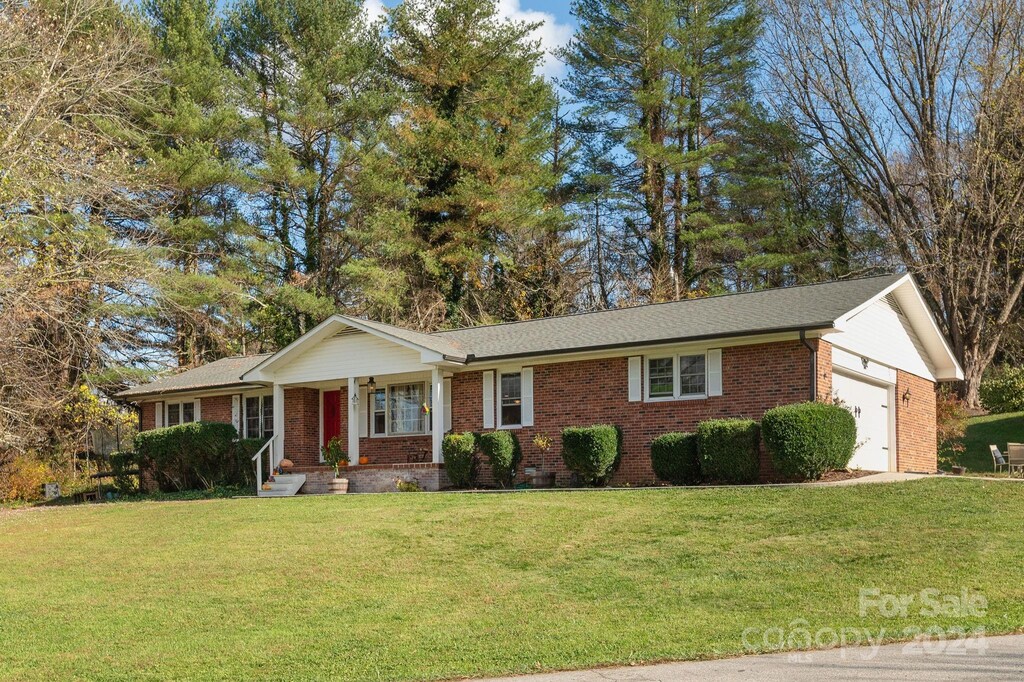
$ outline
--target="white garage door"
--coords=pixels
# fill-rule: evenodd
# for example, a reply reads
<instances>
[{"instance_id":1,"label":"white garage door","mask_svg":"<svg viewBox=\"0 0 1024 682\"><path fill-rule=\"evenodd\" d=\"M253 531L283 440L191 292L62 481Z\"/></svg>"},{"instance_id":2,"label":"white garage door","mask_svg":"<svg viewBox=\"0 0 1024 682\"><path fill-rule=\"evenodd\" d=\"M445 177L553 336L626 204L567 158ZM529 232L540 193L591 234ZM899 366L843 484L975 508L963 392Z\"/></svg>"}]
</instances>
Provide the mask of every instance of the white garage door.
<instances>
[{"instance_id":1,"label":"white garage door","mask_svg":"<svg viewBox=\"0 0 1024 682\"><path fill-rule=\"evenodd\" d=\"M890 470L889 444L889 423L888 388L842 374L835 373L833 377L833 391L854 414L857 424L857 439L858 445L849 467L873 471L886 471Z\"/></svg>"}]
</instances>

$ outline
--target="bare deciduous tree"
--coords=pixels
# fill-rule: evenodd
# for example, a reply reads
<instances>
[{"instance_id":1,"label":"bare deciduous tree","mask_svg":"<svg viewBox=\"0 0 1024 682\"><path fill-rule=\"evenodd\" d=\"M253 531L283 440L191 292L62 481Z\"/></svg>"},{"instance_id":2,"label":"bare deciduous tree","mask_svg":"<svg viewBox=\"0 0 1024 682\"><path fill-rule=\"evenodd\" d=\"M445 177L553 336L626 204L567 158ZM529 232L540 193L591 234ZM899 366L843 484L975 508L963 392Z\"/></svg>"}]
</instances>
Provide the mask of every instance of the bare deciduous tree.
<instances>
[{"instance_id":1,"label":"bare deciduous tree","mask_svg":"<svg viewBox=\"0 0 1024 682\"><path fill-rule=\"evenodd\" d=\"M115 363L130 361L140 331L133 328L129 305L139 304L146 294L149 269L143 249L131 249L117 227L137 217L138 197L143 187L132 149L134 111L151 80L146 46L121 8L110 0L72 0L54 3L32 2L0 5L0 162L0 460L5 453L82 447L88 424L73 426L69 407L81 394L81 384L89 374L98 375Z\"/></svg>"},{"instance_id":2,"label":"bare deciduous tree","mask_svg":"<svg viewBox=\"0 0 1024 682\"><path fill-rule=\"evenodd\" d=\"M1018 0L951 0L947 2L919 2L915 0L769 0L768 67L781 87L781 103L798 112L823 153L837 164L871 212L888 229L891 245L921 284L944 325L965 370L965 399L976 406L981 376L996 354L1003 331L1019 311L1024 283L1024 201L1021 184L1024 155L1020 114L1022 110L1022 3Z\"/></svg>"}]
</instances>

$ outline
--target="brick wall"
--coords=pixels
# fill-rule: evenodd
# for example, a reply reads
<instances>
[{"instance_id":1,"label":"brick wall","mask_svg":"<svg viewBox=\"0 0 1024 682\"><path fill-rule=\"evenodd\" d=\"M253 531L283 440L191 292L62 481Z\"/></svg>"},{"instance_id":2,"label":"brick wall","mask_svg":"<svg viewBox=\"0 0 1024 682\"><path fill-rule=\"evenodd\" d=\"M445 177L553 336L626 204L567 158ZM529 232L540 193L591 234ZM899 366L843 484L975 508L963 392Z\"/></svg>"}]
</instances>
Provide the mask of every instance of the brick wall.
<instances>
[{"instance_id":1,"label":"brick wall","mask_svg":"<svg viewBox=\"0 0 1024 682\"><path fill-rule=\"evenodd\" d=\"M320 434L319 421L320 399L318 390L309 388L290 388L284 390L284 451L286 456L299 466L313 466L320 464Z\"/></svg>"},{"instance_id":2,"label":"brick wall","mask_svg":"<svg viewBox=\"0 0 1024 682\"><path fill-rule=\"evenodd\" d=\"M833 374L832 353L832 346L829 342L822 340L816 340L817 356L817 400L825 402L831 402L832 398L832 378Z\"/></svg>"},{"instance_id":3,"label":"brick wall","mask_svg":"<svg viewBox=\"0 0 1024 682\"><path fill-rule=\"evenodd\" d=\"M231 424L232 422L232 399L230 395L206 397L200 399L200 414L203 421L217 422Z\"/></svg>"},{"instance_id":4,"label":"brick wall","mask_svg":"<svg viewBox=\"0 0 1024 682\"><path fill-rule=\"evenodd\" d=\"M898 370L895 394L896 406L897 470L902 471L933 472L937 470L937 446L936 442L937 398L934 383L926 379ZM903 397L909 388L910 393L908 401L904 402Z\"/></svg>"},{"instance_id":5,"label":"brick wall","mask_svg":"<svg viewBox=\"0 0 1024 682\"><path fill-rule=\"evenodd\" d=\"M624 435L624 458L613 482L640 484L655 481L649 458L649 446L654 437L669 431L690 431L701 421L711 418L734 417L760 418L764 411L774 406L807 400L809 392L809 351L798 341L732 347L723 349L723 395L706 399L648 403L628 401L627 357L538 365L534 365L534 426L515 430L524 451L523 466L555 471L558 484L568 483L569 475L560 456L560 432L564 426L609 423L622 427ZM453 381L453 426L455 431L482 431L482 380L480 371L456 374ZM542 452L531 442L537 433L547 435L553 442L549 452ZM824 358L830 368L830 351L818 356ZM767 475L771 472L765 464L762 471Z\"/></svg>"},{"instance_id":6,"label":"brick wall","mask_svg":"<svg viewBox=\"0 0 1024 682\"><path fill-rule=\"evenodd\" d=\"M146 403L141 403L139 407L141 416L141 430L145 431L155 429L155 412L156 402L144 402Z\"/></svg>"}]
</instances>

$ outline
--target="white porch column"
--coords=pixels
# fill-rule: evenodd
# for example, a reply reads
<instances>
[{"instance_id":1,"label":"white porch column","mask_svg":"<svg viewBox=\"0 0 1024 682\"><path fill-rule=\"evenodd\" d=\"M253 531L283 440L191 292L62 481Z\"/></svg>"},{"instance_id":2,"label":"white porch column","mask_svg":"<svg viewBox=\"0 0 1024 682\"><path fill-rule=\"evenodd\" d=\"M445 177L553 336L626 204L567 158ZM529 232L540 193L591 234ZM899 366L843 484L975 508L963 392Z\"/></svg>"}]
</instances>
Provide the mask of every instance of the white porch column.
<instances>
[{"instance_id":1,"label":"white porch column","mask_svg":"<svg viewBox=\"0 0 1024 682\"><path fill-rule=\"evenodd\" d=\"M357 465L359 458L359 417L360 413L359 406L359 379L351 376L348 380L348 398L347 402L348 416L347 422L348 432L348 460L350 465Z\"/></svg>"},{"instance_id":2,"label":"white porch column","mask_svg":"<svg viewBox=\"0 0 1024 682\"><path fill-rule=\"evenodd\" d=\"M285 412L284 387L278 383L275 383L273 389L273 431L275 442L271 449L273 453L274 461L270 463L272 468L285 458L284 448Z\"/></svg>"},{"instance_id":3,"label":"white porch column","mask_svg":"<svg viewBox=\"0 0 1024 682\"><path fill-rule=\"evenodd\" d=\"M432 462L437 463L442 463L442 444L444 433L444 382L442 370L435 366L432 371L432 397L431 412L432 434Z\"/></svg>"}]
</instances>

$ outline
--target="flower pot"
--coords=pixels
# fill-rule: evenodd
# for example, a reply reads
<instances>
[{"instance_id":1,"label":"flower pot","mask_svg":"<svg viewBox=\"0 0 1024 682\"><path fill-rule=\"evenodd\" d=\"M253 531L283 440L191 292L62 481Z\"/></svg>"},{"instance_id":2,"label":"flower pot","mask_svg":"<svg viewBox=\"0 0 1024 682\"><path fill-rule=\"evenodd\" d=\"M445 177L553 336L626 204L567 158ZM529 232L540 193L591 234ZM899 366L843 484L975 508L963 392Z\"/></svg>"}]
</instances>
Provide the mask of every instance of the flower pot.
<instances>
[{"instance_id":1,"label":"flower pot","mask_svg":"<svg viewBox=\"0 0 1024 682\"><path fill-rule=\"evenodd\" d=\"M553 488L555 484L555 472L536 472L532 478L532 484L534 488Z\"/></svg>"},{"instance_id":2,"label":"flower pot","mask_svg":"<svg viewBox=\"0 0 1024 682\"><path fill-rule=\"evenodd\" d=\"M328 490L330 494L345 494L348 492L349 480L345 478L333 478L328 485Z\"/></svg>"},{"instance_id":3,"label":"flower pot","mask_svg":"<svg viewBox=\"0 0 1024 682\"><path fill-rule=\"evenodd\" d=\"M360 456L358 460L359 464L361 465L365 465L369 464L369 458L366 456Z\"/></svg>"}]
</instances>

